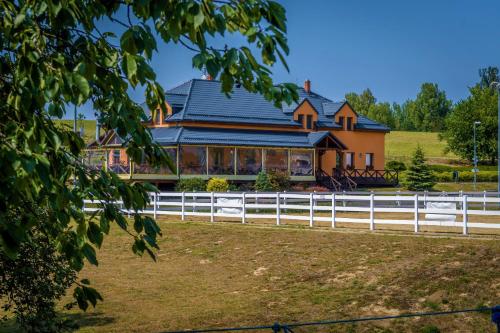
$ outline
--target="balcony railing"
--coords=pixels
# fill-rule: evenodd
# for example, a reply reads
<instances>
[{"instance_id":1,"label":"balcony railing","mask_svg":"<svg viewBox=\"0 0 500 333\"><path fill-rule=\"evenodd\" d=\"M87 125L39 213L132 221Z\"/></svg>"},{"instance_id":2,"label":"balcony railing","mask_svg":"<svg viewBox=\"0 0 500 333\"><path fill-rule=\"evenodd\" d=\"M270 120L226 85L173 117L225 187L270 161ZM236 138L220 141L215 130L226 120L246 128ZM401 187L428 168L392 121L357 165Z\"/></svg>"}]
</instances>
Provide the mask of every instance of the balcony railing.
<instances>
[{"instance_id":1,"label":"balcony railing","mask_svg":"<svg viewBox=\"0 0 500 333\"><path fill-rule=\"evenodd\" d=\"M359 185L397 185L399 181L398 171L385 170L365 169L333 169L333 175L338 178L347 177L355 181Z\"/></svg>"}]
</instances>

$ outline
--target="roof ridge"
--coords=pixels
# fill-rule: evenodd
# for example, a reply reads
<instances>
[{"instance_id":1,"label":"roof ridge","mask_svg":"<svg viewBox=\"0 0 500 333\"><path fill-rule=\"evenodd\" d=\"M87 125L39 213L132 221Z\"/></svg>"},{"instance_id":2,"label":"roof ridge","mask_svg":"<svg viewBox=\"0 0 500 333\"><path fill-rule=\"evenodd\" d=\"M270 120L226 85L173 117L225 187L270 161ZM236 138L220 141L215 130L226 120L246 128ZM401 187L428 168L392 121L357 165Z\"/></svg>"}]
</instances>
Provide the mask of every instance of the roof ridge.
<instances>
[{"instance_id":1,"label":"roof ridge","mask_svg":"<svg viewBox=\"0 0 500 333\"><path fill-rule=\"evenodd\" d=\"M185 104L183 110L182 108L182 113L180 116L181 120L184 120L184 116L188 107L191 98L191 94L194 84L194 83L196 79L191 79L190 81L190 85L189 90L187 95Z\"/></svg>"}]
</instances>

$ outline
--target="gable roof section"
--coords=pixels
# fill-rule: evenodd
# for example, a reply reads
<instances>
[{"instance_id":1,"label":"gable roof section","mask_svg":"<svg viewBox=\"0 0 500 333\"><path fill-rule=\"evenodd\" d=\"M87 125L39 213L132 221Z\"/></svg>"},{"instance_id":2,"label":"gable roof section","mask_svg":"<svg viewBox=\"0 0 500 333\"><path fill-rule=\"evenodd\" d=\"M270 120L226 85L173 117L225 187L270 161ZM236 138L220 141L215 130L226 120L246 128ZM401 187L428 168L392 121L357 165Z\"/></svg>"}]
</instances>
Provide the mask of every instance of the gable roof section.
<instances>
[{"instance_id":1,"label":"gable roof section","mask_svg":"<svg viewBox=\"0 0 500 333\"><path fill-rule=\"evenodd\" d=\"M356 123L355 126L356 129L377 131L390 132L390 128L385 125L376 122L364 116L358 115L358 118Z\"/></svg>"},{"instance_id":2,"label":"gable roof section","mask_svg":"<svg viewBox=\"0 0 500 333\"><path fill-rule=\"evenodd\" d=\"M329 101L327 102L323 102L322 104L323 112L325 115L326 116L334 116L346 103L345 101L339 102L333 102Z\"/></svg>"}]
</instances>

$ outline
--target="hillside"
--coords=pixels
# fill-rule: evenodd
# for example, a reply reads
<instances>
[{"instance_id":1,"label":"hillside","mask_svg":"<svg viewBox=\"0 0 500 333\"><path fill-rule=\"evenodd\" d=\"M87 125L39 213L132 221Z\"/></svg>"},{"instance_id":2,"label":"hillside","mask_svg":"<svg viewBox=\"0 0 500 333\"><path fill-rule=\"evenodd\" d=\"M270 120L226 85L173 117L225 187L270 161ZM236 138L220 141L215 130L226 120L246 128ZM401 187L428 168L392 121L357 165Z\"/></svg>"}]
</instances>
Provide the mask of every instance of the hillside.
<instances>
[{"instance_id":1,"label":"hillside","mask_svg":"<svg viewBox=\"0 0 500 333\"><path fill-rule=\"evenodd\" d=\"M386 135L385 154L387 161L392 160L400 160L406 162L410 160L412 154L419 144L423 149L427 159L432 163L449 163L450 160L458 160L458 157L452 153L445 154L444 151L447 142L438 140L438 133L434 132L419 132L397 131L393 131Z\"/></svg>"}]
</instances>

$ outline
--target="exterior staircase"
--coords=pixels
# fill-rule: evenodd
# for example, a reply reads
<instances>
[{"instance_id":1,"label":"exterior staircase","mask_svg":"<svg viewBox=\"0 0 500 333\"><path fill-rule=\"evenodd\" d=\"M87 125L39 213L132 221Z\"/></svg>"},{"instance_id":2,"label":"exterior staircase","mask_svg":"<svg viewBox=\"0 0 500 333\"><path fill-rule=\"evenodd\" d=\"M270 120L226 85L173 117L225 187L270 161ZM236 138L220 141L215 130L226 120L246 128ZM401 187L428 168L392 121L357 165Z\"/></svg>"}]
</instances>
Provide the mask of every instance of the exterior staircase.
<instances>
[{"instance_id":1,"label":"exterior staircase","mask_svg":"<svg viewBox=\"0 0 500 333\"><path fill-rule=\"evenodd\" d=\"M319 168L316 173L316 180L318 184L327 188L332 191L337 192L345 190L355 190L357 187L357 183L353 179L348 176L344 175L336 178L329 175L324 171Z\"/></svg>"}]
</instances>

